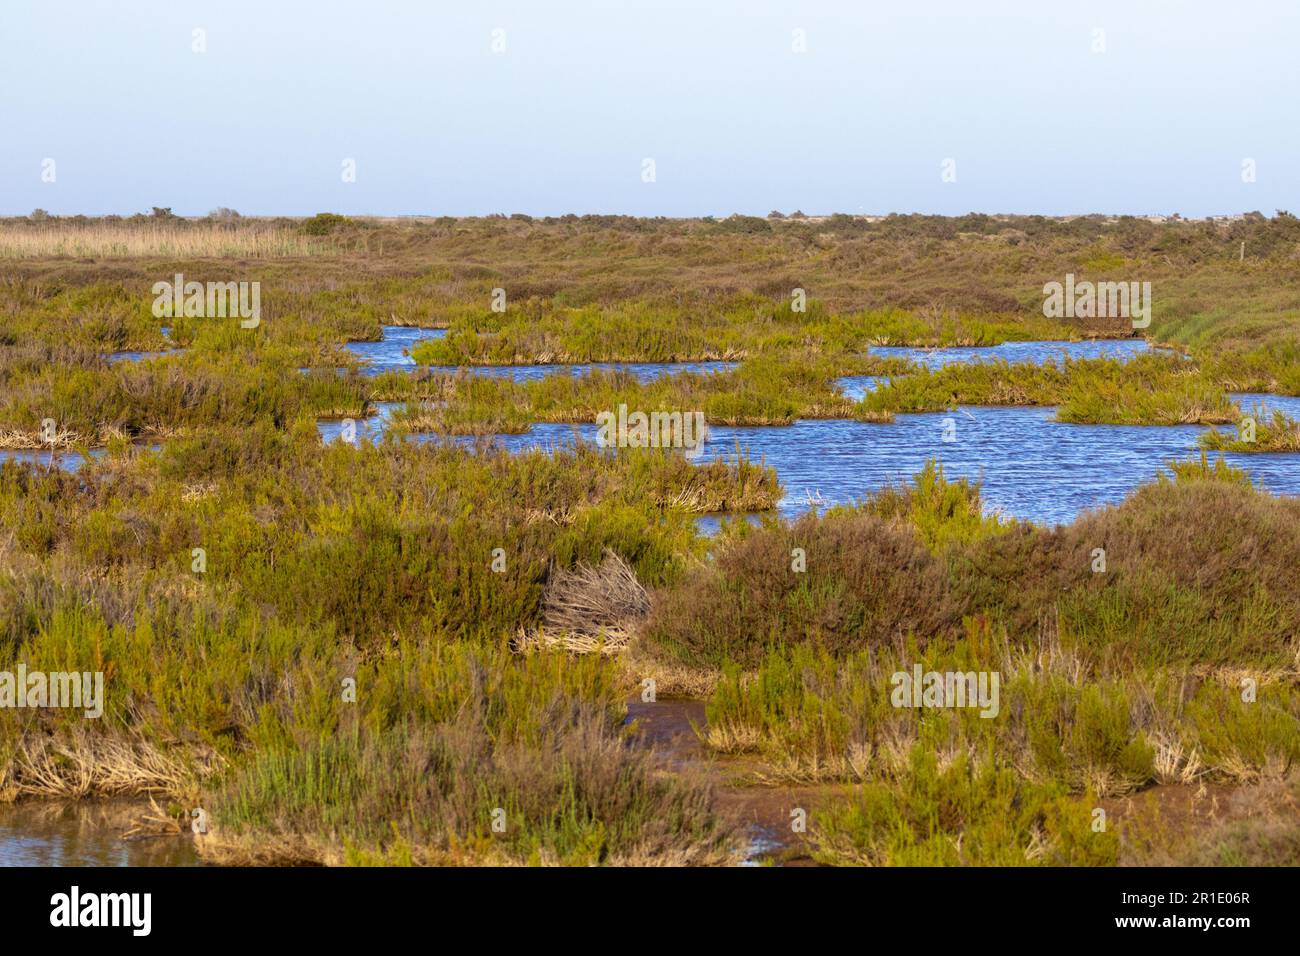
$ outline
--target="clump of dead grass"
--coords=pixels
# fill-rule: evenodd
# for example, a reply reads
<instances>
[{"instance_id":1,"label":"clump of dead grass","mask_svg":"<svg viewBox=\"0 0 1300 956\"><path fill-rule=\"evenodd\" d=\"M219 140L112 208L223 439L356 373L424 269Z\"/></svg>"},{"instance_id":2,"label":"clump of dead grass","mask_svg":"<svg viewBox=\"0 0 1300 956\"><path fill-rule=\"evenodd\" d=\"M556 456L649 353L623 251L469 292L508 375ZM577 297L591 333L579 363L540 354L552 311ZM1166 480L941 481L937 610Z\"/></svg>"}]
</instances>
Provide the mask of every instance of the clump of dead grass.
<instances>
[{"instance_id":1,"label":"clump of dead grass","mask_svg":"<svg viewBox=\"0 0 1300 956\"><path fill-rule=\"evenodd\" d=\"M570 570L558 570L553 576L543 596L542 605L543 628L520 635L516 642L516 648L558 648L577 653L615 654L625 650L637 626L649 612L649 596L631 568L620 556L607 548L598 566L580 564Z\"/></svg>"}]
</instances>

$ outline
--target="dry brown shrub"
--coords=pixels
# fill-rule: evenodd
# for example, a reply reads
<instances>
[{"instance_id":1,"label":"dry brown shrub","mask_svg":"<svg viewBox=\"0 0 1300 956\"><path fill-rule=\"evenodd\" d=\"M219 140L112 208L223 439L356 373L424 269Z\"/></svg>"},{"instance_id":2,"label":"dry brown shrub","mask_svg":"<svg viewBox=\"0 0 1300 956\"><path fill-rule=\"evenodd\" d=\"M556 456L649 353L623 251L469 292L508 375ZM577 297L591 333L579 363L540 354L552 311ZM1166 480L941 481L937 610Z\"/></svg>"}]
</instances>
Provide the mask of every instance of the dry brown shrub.
<instances>
[{"instance_id":1,"label":"dry brown shrub","mask_svg":"<svg viewBox=\"0 0 1300 956\"><path fill-rule=\"evenodd\" d=\"M805 517L791 525L758 530L722 548L713 563L695 569L682 584L655 594L651 615L642 630L647 653L666 657L697 667L717 667L730 659L744 666L755 666L769 648L805 643L818 644L834 654L843 654L914 635L922 641L955 633L961 619L949 595L942 565L917 539L910 529L864 512L828 520ZM797 547L805 552L806 571L793 570L792 553Z\"/></svg>"},{"instance_id":2,"label":"dry brown shrub","mask_svg":"<svg viewBox=\"0 0 1300 956\"><path fill-rule=\"evenodd\" d=\"M560 570L552 577L543 596L542 606L544 623L550 631L597 640L608 639L624 644L632 630L648 613L650 604L648 594L626 562L612 551L606 549L600 564L596 567L580 564L571 570Z\"/></svg>"}]
</instances>

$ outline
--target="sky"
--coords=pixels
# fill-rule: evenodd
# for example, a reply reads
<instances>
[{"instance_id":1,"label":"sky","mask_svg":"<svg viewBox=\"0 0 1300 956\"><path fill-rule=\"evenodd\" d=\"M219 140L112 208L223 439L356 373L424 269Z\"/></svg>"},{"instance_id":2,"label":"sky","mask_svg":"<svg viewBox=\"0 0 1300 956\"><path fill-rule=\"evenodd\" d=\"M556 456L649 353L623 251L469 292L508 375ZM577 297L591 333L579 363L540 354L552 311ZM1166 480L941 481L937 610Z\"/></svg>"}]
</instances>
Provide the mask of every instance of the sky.
<instances>
[{"instance_id":1,"label":"sky","mask_svg":"<svg viewBox=\"0 0 1300 956\"><path fill-rule=\"evenodd\" d=\"M459 0L208 0L4 0L0 13L0 214L130 214L163 205L184 216L225 206L247 215L444 215L604 213L674 216L786 213L1079 213L1217 215L1300 207L1300 3L1131 0L1124 2L859 0L624 0Z\"/></svg>"}]
</instances>

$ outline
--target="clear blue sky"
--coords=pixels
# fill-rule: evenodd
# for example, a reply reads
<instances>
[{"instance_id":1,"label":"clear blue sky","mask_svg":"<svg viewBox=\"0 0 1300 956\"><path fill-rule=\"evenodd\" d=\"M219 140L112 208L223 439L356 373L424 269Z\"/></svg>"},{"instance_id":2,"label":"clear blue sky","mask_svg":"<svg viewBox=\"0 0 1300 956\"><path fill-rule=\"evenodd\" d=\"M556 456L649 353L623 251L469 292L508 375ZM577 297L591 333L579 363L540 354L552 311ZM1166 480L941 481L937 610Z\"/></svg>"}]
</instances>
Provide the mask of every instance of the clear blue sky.
<instances>
[{"instance_id":1,"label":"clear blue sky","mask_svg":"<svg viewBox=\"0 0 1300 956\"><path fill-rule=\"evenodd\" d=\"M440 0L210 0L5 0L0 15L0 214L132 213L158 204L189 216L227 205L247 214L447 214L605 212L671 216L789 211L900 212L1174 213L1193 216L1300 208L1300 8L1298 0L1071 2L1059 0L822 0L659 0L655 2ZM956 182L942 182L942 162L955 159ZM342 162L356 162L356 182L342 182ZM1256 182L1241 181L1245 159L1255 160ZM655 182L642 182L642 163L654 159ZM45 159L54 159L55 182L41 181ZM206 52L194 52L194 29L205 30ZM806 53L793 52L795 29L804 30ZM504 30L505 52L492 51L497 29ZM1106 51L1092 52L1100 28Z\"/></svg>"}]
</instances>

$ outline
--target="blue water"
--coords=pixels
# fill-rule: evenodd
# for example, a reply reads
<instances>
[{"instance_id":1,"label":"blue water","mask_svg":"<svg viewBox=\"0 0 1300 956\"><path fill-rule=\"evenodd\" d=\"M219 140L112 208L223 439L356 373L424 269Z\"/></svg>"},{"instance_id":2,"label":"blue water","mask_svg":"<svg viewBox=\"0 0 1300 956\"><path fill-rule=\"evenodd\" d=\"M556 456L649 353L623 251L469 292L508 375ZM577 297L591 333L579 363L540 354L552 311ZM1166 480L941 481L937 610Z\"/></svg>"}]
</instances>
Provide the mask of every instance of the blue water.
<instances>
[{"instance_id":1,"label":"blue water","mask_svg":"<svg viewBox=\"0 0 1300 956\"><path fill-rule=\"evenodd\" d=\"M1055 421L1053 408L963 407L954 412L898 416L895 424L883 425L843 421L800 421L787 428L713 428L703 458L717 457L741 445L752 457L776 468L786 492L779 511L790 517L816 506L850 503L887 484L908 481L931 457L941 462L948 476L981 479L986 508L1021 519L1049 524L1072 521L1084 509L1121 501L1136 486L1152 479L1168 460L1196 455L1200 426L1155 427L1063 424ZM1300 454L1226 456L1232 464L1245 468L1261 485L1276 493L1300 494Z\"/></svg>"},{"instance_id":2,"label":"blue water","mask_svg":"<svg viewBox=\"0 0 1300 956\"><path fill-rule=\"evenodd\" d=\"M22 450L0 449L0 462L8 461L29 462L48 467L55 456L49 450ZM73 451L60 451L57 456L58 466L64 470L72 472L79 470L84 460L80 453ZM98 459L106 455L106 449L102 448L90 449L91 459Z\"/></svg>"},{"instance_id":3,"label":"blue water","mask_svg":"<svg viewBox=\"0 0 1300 956\"><path fill-rule=\"evenodd\" d=\"M388 325L382 327L382 340L377 342L365 342L355 341L345 343L345 348L366 363L365 374L374 375L389 371L410 371L416 368L416 364L407 351L420 342L445 337L446 329L420 328Z\"/></svg>"},{"instance_id":4,"label":"blue water","mask_svg":"<svg viewBox=\"0 0 1300 956\"><path fill-rule=\"evenodd\" d=\"M162 357L180 352L185 350L178 348L172 348L160 351L119 351L108 354L107 358L110 363L124 362L137 362ZM164 326L159 328L163 337L170 341L171 327Z\"/></svg>"},{"instance_id":5,"label":"blue water","mask_svg":"<svg viewBox=\"0 0 1300 956\"><path fill-rule=\"evenodd\" d=\"M712 427L699 460L734 456L739 450L775 468L787 492L778 509L786 517L832 505L851 503L886 484L905 482L933 457L942 463L948 476L981 480L986 507L1009 516L1048 524L1073 520L1082 510L1122 500L1133 488L1160 473L1168 460L1196 456L1200 426L1126 426L1065 424L1054 421L1054 408L966 407L950 412L898 416L892 425L838 420L804 420L787 427ZM901 355L935 367L951 362L1005 358L1010 361L1052 362L1061 354L1083 357L1136 355L1149 347L1141 339L1070 343L1012 343L987 349L872 349L875 354ZM1229 462L1245 469L1262 487L1279 494L1300 494L1300 453L1225 455ZM553 373L622 368L644 380L681 370L712 371L729 363L601 364L574 366L477 367L472 373L530 379ZM377 366L415 368L404 350L443 331L388 326L382 343L350 343L349 348ZM494 443L508 450L564 447L595 440L596 425L536 424L524 435L496 436ZM1240 393L1233 396L1247 413L1257 403L1300 419L1300 397ZM358 439L378 440L397 404L379 405L371 418L356 423ZM856 399L884 379L859 375L839 382L847 395ZM415 441L448 441L471 447L483 440L470 437L418 435ZM342 421L321 421L318 429L327 442L341 437ZM0 452L0 458L22 458L49 463L49 452ZM60 455L61 466L74 469L81 463L77 454L65 453Z\"/></svg>"},{"instance_id":6,"label":"blue water","mask_svg":"<svg viewBox=\"0 0 1300 956\"><path fill-rule=\"evenodd\" d=\"M162 351L123 351L110 353L107 358L110 363L125 362L138 362L180 353L183 349L170 349Z\"/></svg>"},{"instance_id":7,"label":"blue water","mask_svg":"<svg viewBox=\"0 0 1300 956\"><path fill-rule=\"evenodd\" d=\"M1058 361L1064 357L1075 359L1115 358L1126 359L1154 350L1145 340L1133 338L1077 341L1034 341L1008 342L996 346L931 349L911 347L871 347L868 353L875 356L906 359L933 370L952 364L992 361L1041 364Z\"/></svg>"},{"instance_id":8,"label":"blue water","mask_svg":"<svg viewBox=\"0 0 1300 956\"><path fill-rule=\"evenodd\" d=\"M853 401L860 401L866 394L889 380L889 376L847 376L836 381L844 394Z\"/></svg>"},{"instance_id":9,"label":"blue water","mask_svg":"<svg viewBox=\"0 0 1300 956\"><path fill-rule=\"evenodd\" d=\"M123 837L136 821L149 815L153 809L144 801L94 801L72 802L35 800L0 805L0 867L21 866L63 867L70 866L193 866L199 863L191 834L129 839Z\"/></svg>"},{"instance_id":10,"label":"blue water","mask_svg":"<svg viewBox=\"0 0 1300 956\"><path fill-rule=\"evenodd\" d=\"M852 503L886 484L906 482L932 457L943 465L947 476L981 480L986 508L1016 518L1049 524L1072 521L1084 509L1120 501L1137 486L1156 477L1168 460L1197 456L1201 426L1128 426L1063 424L1055 421L1054 407L970 407L942 413L899 415L893 424L862 423L849 420L801 420L788 427L711 427L699 461L733 457L739 450L775 468L787 492L778 509L789 518L813 508ZM1300 494L1300 454L1225 455L1229 462L1248 471L1260 485L1278 494ZM596 442L595 424L536 424L526 434L495 436L495 444L510 451L571 447L576 441ZM412 439L474 445L474 437L418 435ZM339 423L321 423L321 435L330 441L339 436ZM366 424L372 437L383 429L378 416Z\"/></svg>"},{"instance_id":11,"label":"blue water","mask_svg":"<svg viewBox=\"0 0 1300 956\"><path fill-rule=\"evenodd\" d=\"M377 442L382 436L393 411L403 406L401 402L387 402L373 404L374 412L370 417L353 421L356 439ZM342 439L345 425L345 419L320 419L317 424L318 430L325 443ZM429 436L418 436L421 440Z\"/></svg>"},{"instance_id":12,"label":"blue water","mask_svg":"<svg viewBox=\"0 0 1300 956\"><path fill-rule=\"evenodd\" d=\"M1232 398L1238 403L1244 414L1248 415L1261 405L1265 414L1270 414L1275 411L1279 411L1300 422L1300 397L1294 396L1286 396L1263 393L1232 393Z\"/></svg>"},{"instance_id":13,"label":"blue water","mask_svg":"<svg viewBox=\"0 0 1300 956\"><path fill-rule=\"evenodd\" d=\"M739 450L775 468L787 492L778 509L789 518L811 509L850 503L887 484L907 481L932 457L942 463L948 476L981 480L986 508L1015 518L1049 524L1072 521L1084 509L1120 501L1138 485L1154 478L1170 460L1195 456L1201 427L1078 425L1055 422L1055 408L966 407L950 412L898 416L893 424L873 424L842 420L804 420L787 427L712 427L700 460L732 456ZM910 359L932 368L963 361L1055 362L1062 358L1133 357L1151 348L1141 339L1075 342L1017 342L989 348L922 349L874 348L871 353ZM1300 454L1225 455L1229 462L1245 469L1262 487L1279 494L1300 494ZM494 443L509 450L566 447L578 441L595 442L596 425L536 424L524 435L497 436ZM1256 404L1300 418L1300 397L1253 394L1233 395L1246 413ZM855 400L886 379L879 376L852 376L838 382L847 396ZM386 406L358 432L373 437L381 433L392 406ZM478 440L466 437L413 436L414 440L474 445ZM339 436L339 423L321 423L322 435L328 440ZM477 374L517 374L521 369L479 368ZM534 376L572 366L528 366ZM665 366L630 366L635 369L661 369Z\"/></svg>"},{"instance_id":14,"label":"blue water","mask_svg":"<svg viewBox=\"0 0 1300 956\"><path fill-rule=\"evenodd\" d=\"M0 449L0 463L10 460L33 463L48 468L56 456L49 450L25 449L18 450L8 449ZM63 470L75 473L86 462L80 452L64 449L57 452L57 465ZM98 447L89 449L90 460L97 461L107 456L107 448ZM136 449L160 450L162 446L157 442L137 442L132 446Z\"/></svg>"}]
</instances>

